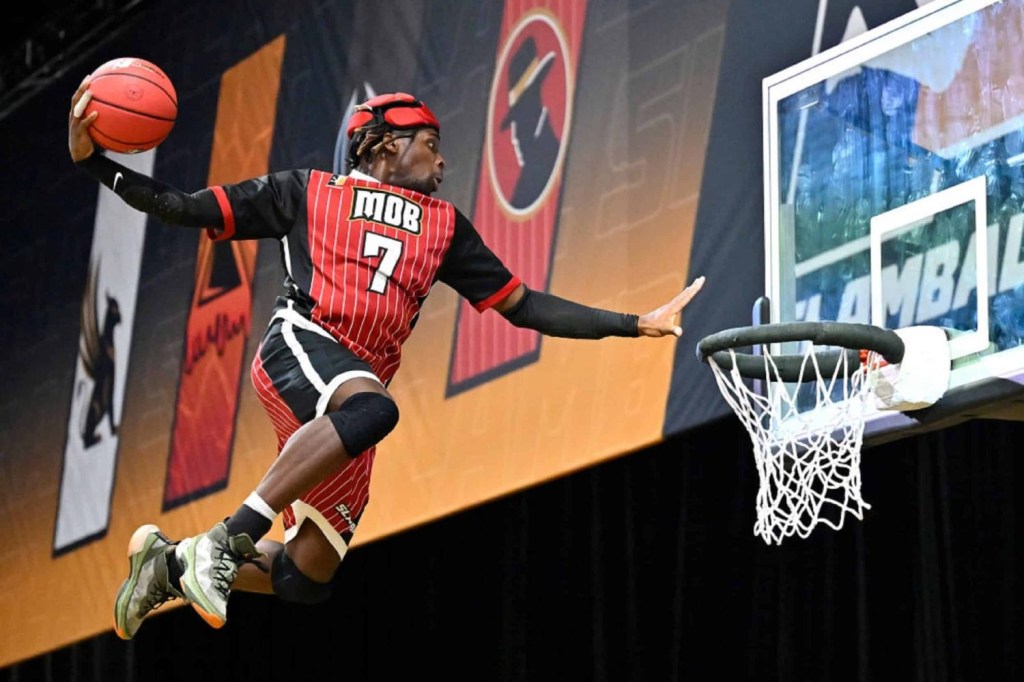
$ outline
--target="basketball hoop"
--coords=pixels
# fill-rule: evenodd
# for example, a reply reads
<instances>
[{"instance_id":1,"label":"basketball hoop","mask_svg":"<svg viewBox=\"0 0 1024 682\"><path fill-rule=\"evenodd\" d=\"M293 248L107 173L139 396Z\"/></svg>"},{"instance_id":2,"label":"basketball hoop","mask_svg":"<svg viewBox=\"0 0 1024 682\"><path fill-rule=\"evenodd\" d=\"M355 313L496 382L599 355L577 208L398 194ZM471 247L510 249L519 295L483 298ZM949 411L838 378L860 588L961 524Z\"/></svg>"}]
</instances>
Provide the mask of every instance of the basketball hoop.
<instances>
[{"instance_id":1,"label":"basketball hoop","mask_svg":"<svg viewBox=\"0 0 1024 682\"><path fill-rule=\"evenodd\" d=\"M840 530L848 513L861 520L868 505L861 497L860 459L866 415L875 404L869 400L882 366L901 364L905 351L904 339L896 332L869 325L832 322L801 322L768 324L730 329L703 338L697 346L697 357L712 368L721 393L751 435L760 483L754 532L768 544L780 544L784 538L796 534L805 539L819 522ZM770 343L807 342L802 353L771 355ZM760 355L738 352L736 348L764 345ZM759 379L764 394L748 387L745 379ZM914 395L925 404L934 398ZM902 408L894 402L884 407Z\"/></svg>"}]
</instances>

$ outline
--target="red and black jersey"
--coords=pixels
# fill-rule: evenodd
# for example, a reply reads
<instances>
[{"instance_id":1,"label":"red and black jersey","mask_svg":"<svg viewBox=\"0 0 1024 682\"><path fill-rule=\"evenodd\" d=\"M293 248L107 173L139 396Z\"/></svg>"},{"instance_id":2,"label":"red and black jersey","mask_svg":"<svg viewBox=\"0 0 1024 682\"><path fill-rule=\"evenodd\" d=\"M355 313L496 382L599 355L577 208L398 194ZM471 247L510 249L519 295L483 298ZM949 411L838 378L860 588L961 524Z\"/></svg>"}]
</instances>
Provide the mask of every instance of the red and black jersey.
<instances>
[{"instance_id":1,"label":"red and black jersey","mask_svg":"<svg viewBox=\"0 0 1024 682\"><path fill-rule=\"evenodd\" d=\"M286 293L278 302L321 327L371 365L381 380L387 382L399 367L401 346L411 332L422 304L436 280L448 284L481 312L505 297L521 283L486 245L468 219L449 202L406 189L380 183L364 174L342 176L315 170L295 170L276 173L230 185L211 187L220 204L225 229L208 233L214 240L279 238L286 275Z\"/></svg>"}]
</instances>

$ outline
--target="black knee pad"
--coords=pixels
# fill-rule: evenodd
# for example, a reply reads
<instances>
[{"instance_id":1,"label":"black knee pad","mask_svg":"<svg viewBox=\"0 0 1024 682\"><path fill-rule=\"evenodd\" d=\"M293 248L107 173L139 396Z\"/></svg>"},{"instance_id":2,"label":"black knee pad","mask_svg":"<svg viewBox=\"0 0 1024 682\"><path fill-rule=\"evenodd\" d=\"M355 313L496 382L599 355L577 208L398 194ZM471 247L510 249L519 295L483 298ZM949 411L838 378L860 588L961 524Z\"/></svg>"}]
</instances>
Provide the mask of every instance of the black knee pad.
<instances>
[{"instance_id":1,"label":"black knee pad","mask_svg":"<svg viewBox=\"0 0 1024 682\"><path fill-rule=\"evenodd\" d=\"M271 577L274 594L285 601L310 605L322 602L328 599L332 593L332 583L321 583L313 580L304 575L287 555L286 551L282 550L277 554L272 563L271 570Z\"/></svg>"},{"instance_id":2,"label":"black knee pad","mask_svg":"<svg viewBox=\"0 0 1024 682\"><path fill-rule=\"evenodd\" d=\"M340 437L348 454L354 458L379 442L393 430L399 420L399 411L393 400L377 392L359 392L346 399L338 409L327 414Z\"/></svg>"}]
</instances>

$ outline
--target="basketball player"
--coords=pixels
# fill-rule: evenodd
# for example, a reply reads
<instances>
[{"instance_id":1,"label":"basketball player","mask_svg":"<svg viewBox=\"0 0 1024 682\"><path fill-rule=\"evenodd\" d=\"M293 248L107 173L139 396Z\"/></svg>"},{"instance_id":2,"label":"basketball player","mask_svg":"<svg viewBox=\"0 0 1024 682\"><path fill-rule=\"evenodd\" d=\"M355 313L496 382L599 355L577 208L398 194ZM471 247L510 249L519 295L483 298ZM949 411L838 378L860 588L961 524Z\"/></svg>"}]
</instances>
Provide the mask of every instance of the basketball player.
<instances>
[{"instance_id":1,"label":"basketball player","mask_svg":"<svg viewBox=\"0 0 1024 682\"><path fill-rule=\"evenodd\" d=\"M74 162L132 206L173 225L206 229L213 240L272 238L281 241L286 281L251 367L251 380L277 434L279 454L257 487L230 517L201 534L173 543L153 524L141 525L129 542L130 573L117 594L114 611L115 630L124 640L134 636L147 614L171 598L184 598L213 628L224 626L231 589L274 594L287 601L314 604L330 597L332 580L366 508L375 447L396 426L400 413L387 387L399 366L402 345L412 331L419 309L436 281L449 285L481 311L494 309L512 324L553 336L577 338L680 336L676 316L702 287L701 277L660 308L641 316L596 309L527 288L485 244L467 218L448 202L431 197L443 180L445 163L440 150L439 121L424 103L405 93L379 95L357 106L348 126L350 172L345 177L318 170L290 170L188 194L136 172L97 152L87 132L97 115L80 116L89 96L87 78L74 94L69 115L69 151ZM263 539L278 514L283 514L285 544Z\"/></svg>"}]
</instances>

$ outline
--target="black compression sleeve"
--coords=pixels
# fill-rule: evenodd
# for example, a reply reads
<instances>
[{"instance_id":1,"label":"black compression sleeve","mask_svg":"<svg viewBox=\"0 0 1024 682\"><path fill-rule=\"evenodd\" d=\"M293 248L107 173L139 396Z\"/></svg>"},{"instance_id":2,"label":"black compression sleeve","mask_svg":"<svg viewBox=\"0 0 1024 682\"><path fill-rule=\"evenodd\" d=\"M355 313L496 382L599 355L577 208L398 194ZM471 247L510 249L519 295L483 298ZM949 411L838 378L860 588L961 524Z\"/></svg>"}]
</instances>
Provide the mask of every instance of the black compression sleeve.
<instances>
[{"instance_id":1,"label":"black compression sleeve","mask_svg":"<svg viewBox=\"0 0 1024 682\"><path fill-rule=\"evenodd\" d=\"M527 289L523 297L515 307L504 313L504 317L517 327L533 329L549 336L582 339L598 339L610 336L638 337L638 315L614 312L590 307L548 294Z\"/></svg>"},{"instance_id":2,"label":"black compression sleeve","mask_svg":"<svg viewBox=\"0 0 1024 682\"><path fill-rule=\"evenodd\" d=\"M211 190L205 189L192 194L188 194L166 184L130 169L96 151L89 157L75 164L113 191L130 206L140 211L156 216L165 223L188 227L223 227L223 218L217 199Z\"/></svg>"}]
</instances>

